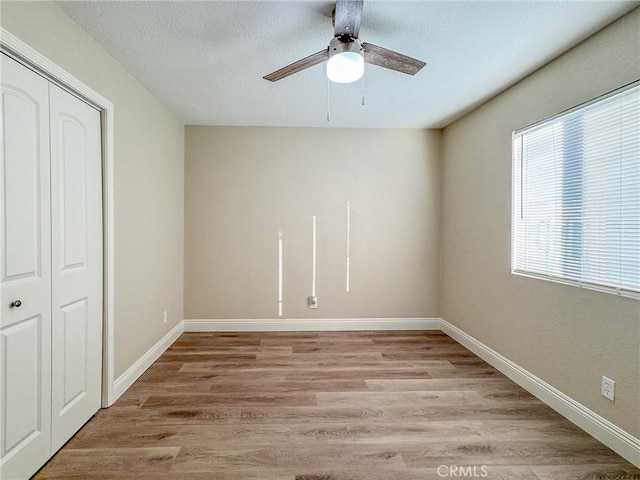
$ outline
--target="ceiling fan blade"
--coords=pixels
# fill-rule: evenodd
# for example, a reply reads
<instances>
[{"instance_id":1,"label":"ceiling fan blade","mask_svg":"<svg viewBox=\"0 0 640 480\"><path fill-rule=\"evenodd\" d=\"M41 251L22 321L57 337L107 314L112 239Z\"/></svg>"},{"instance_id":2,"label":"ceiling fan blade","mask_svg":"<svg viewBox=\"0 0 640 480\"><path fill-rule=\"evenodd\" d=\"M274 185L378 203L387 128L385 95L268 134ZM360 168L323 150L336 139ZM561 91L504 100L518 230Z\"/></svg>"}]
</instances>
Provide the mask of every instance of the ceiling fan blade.
<instances>
[{"instance_id":1,"label":"ceiling fan blade","mask_svg":"<svg viewBox=\"0 0 640 480\"><path fill-rule=\"evenodd\" d=\"M363 0L337 0L335 10L335 15L334 22L335 30L334 37L348 36L354 38L358 38L362 18Z\"/></svg>"},{"instance_id":2,"label":"ceiling fan blade","mask_svg":"<svg viewBox=\"0 0 640 480\"><path fill-rule=\"evenodd\" d=\"M414 75L427 64L426 63L411 57L368 43L361 43L364 50L364 56L365 62L410 75Z\"/></svg>"},{"instance_id":3,"label":"ceiling fan blade","mask_svg":"<svg viewBox=\"0 0 640 480\"><path fill-rule=\"evenodd\" d=\"M328 60L328 48L326 48L321 51L304 58L265 76L263 78L272 82L275 82L293 74L297 73L303 70Z\"/></svg>"}]
</instances>

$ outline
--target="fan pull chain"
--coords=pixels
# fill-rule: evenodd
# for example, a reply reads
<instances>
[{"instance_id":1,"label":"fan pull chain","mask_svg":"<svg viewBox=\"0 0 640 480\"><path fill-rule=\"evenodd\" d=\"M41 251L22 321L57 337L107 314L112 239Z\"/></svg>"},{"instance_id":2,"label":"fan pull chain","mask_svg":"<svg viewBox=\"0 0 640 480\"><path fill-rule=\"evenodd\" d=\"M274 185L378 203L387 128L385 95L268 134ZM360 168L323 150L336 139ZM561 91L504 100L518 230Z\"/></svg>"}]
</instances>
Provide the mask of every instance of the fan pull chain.
<instances>
[{"instance_id":1,"label":"fan pull chain","mask_svg":"<svg viewBox=\"0 0 640 480\"><path fill-rule=\"evenodd\" d=\"M331 82L327 76L327 122L330 122L330 88Z\"/></svg>"},{"instance_id":2,"label":"fan pull chain","mask_svg":"<svg viewBox=\"0 0 640 480\"><path fill-rule=\"evenodd\" d=\"M361 88L362 102L362 106L365 106L365 76L363 73L363 75L361 78Z\"/></svg>"}]
</instances>

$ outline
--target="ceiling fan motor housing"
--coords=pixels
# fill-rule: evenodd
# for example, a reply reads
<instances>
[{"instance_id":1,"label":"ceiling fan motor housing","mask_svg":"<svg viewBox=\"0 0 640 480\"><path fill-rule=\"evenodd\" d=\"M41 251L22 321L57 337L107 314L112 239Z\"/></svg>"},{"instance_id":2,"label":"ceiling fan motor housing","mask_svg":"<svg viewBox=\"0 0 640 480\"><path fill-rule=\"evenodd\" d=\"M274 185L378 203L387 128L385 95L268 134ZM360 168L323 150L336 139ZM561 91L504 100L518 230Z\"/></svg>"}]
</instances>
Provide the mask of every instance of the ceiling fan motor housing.
<instances>
[{"instance_id":1,"label":"ceiling fan motor housing","mask_svg":"<svg viewBox=\"0 0 640 480\"><path fill-rule=\"evenodd\" d=\"M363 56L363 49L359 41L348 36L342 36L338 37L334 37L331 41L329 45L329 58L342 53L351 52L356 53Z\"/></svg>"}]
</instances>

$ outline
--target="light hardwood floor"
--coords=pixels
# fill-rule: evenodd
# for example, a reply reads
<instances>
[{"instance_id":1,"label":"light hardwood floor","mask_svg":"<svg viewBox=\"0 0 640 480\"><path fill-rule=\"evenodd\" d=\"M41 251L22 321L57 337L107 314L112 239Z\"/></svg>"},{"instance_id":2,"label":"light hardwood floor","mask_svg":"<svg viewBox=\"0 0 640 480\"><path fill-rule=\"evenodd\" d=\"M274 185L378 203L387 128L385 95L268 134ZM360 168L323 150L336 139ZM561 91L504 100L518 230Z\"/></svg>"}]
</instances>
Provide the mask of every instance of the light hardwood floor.
<instances>
[{"instance_id":1,"label":"light hardwood floor","mask_svg":"<svg viewBox=\"0 0 640 480\"><path fill-rule=\"evenodd\" d=\"M35 479L100 480L424 480L444 478L534 479L640 479L639 470L575 426L447 336L438 332L332 332L324 333L185 333L112 407L101 411L36 475Z\"/></svg>"}]
</instances>

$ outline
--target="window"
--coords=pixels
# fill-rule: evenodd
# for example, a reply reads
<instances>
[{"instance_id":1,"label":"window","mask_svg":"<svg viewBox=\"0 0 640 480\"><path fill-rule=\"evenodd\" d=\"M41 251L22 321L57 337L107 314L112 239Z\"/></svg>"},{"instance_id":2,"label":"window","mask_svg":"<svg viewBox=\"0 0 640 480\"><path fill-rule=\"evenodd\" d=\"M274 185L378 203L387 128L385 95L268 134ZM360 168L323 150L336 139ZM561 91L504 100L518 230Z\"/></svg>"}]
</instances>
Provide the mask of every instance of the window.
<instances>
[{"instance_id":1,"label":"window","mask_svg":"<svg viewBox=\"0 0 640 480\"><path fill-rule=\"evenodd\" d=\"M512 273L519 274L635 297L640 296L640 85L636 85L581 106L553 118L516 132L513 137L513 180Z\"/></svg>"}]
</instances>

